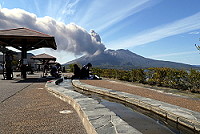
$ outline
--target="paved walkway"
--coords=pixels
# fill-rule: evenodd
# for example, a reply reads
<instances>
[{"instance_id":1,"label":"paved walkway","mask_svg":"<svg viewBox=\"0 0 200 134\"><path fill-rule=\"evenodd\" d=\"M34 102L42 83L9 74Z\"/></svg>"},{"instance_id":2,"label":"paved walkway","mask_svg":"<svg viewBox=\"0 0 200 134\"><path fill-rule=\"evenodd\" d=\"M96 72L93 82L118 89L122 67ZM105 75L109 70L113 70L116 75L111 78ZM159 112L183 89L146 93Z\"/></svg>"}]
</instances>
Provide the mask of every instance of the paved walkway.
<instances>
[{"instance_id":1,"label":"paved walkway","mask_svg":"<svg viewBox=\"0 0 200 134\"><path fill-rule=\"evenodd\" d=\"M54 133L77 134L86 134L85 129L78 115L71 105L57 98L48 92L45 88L46 79L38 79L40 76L40 74L33 75L28 75L29 79L25 80L16 79L12 80L2 80L2 76L1 74L0 83L0 133L4 134L17 133Z\"/></svg>"}]
</instances>

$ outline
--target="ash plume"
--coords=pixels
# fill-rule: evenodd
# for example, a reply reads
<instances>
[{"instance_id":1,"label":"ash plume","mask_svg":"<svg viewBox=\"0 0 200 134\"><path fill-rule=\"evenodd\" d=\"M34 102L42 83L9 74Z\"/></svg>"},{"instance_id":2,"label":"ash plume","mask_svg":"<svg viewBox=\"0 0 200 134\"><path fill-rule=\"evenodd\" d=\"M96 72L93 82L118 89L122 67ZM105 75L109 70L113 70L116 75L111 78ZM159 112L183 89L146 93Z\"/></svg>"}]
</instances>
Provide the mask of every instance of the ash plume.
<instances>
[{"instance_id":1,"label":"ash plume","mask_svg":"<svg viewBox=\"0 0 200 134\"><path fill-rule=\"evenodd\" d=\"M4 9L0 9L0 29L8 29L21 27L25 27L49 34L55 37L55 38L57 45L58 51L65 51L74 53L76 55L80 55L87 54L91 55L96 53L98 52L102 52L105 50L105 46L102 42L101 44L101 39L99 35L93 30L89 33L83 28L73 23L67 24L63 24L65 23L58 22L52 18L47 16L45 17L40 18L38 17L34 14L21 9L12 9L2 8Z\"/></svg>"}]
</instances>

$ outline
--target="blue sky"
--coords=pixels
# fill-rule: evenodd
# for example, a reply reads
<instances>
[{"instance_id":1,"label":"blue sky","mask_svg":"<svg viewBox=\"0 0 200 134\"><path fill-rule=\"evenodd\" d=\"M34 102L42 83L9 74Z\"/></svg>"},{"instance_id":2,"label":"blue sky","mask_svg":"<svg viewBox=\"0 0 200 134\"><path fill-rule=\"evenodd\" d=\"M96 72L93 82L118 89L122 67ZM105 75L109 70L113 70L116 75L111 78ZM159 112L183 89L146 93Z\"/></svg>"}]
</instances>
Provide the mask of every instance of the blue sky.
<instances>
[{"instance_id":1,"label":"blue sky","mask_svg":"<svg viewBox=\"0 0 200 134\"><path fill-rule=\"evenodd\" d=\"M34 14L38 18L44 18L46 15L52 18L57 22L61 22L66 25L72 23L73 23L89 33L91 29L95 30L100 35L102 43L104 44L107 49L128 49L135 53L148 58L191 64L200 65L200 56L199 51L195 48L194 44L200 44L199 37L200 39L200 0L0 0L0 7L9 9L10 10L16 8L22 9L27 12ZM75 56L73 52L66 54L64 51L53 54L58 58L59 62L64 63L81 55ZM36 53L41 53L43 50L33 52Z\"/></svg>"}]
</instances>

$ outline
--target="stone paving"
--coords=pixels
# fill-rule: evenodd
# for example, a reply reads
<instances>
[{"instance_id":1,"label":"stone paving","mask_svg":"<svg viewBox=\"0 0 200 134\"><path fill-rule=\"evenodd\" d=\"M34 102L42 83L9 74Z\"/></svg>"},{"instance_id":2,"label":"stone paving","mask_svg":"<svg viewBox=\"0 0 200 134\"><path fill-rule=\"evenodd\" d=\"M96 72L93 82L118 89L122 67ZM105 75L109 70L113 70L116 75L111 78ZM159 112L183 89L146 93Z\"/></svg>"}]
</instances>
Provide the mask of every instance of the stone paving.
<instances>
[{"instance_id":1,"label":"stone paving","mask_svg":"<svg viewBox=\"0 0 200 134\"><path fill-rule=\"evenodd\" d=\"M191 129L195 129L198 131L200 131L200 113L177 106L163 102L152 99L139 96L128 93L122 92L117 91L100 87L98 87L82 83L78 80L73 80L73 85L84 90L86 90L97 93L112 97L123 101L128 103L136 105L148 110L152 111L158 114L174 121L183 125L190 127Z\"/></svg>"},{"instance_id":2,"label":"stone paving","mask_svg":"<svg viewBox=\"0 0 200 134\"><path fill-rule=\"evenodd\" d=\"M131 126L120 118L113 112L101 104L96 100L87 97L77 92L71 90L67 90L67 88L65 87L59 86L55 84L55 81L50 81L48 82L47 82L46 86L50 92L56 96L72 105L79 115L86 129L87 133L92 134L98 133L99 134L141 134L141 132L140 132Z\"/></svg>"},{"instance_id":3,"label":"stone paving","mask_svg":"<svg viewBox=\"0 0 200 134\"><path fill-rule=\"evenodd\" d=\"M130 126L116 115L116 114L108 109L97 101L91 98L89 98L77 92L71 90L67 90L68 86L64 87L56 85L56 81L49 81L46 85L50 92L56 96L72 105L77 112L83 123L86 129L87 133L92 134L98 133L99 134L137 134L142 133L137 130L131 126ZM136 105L143 108L153 112L178 123L200 132L200 113L184 108L163 102L152 99L139 96L128 93L122 92L117 91L105 88L93 86L83 83L78 80L72 80L72 84L77 87L87 91L96 93L115 98L122 101L126 102L130 104ZM63 80L59 80L60 82Z\"/></svg>"}]
</instances>

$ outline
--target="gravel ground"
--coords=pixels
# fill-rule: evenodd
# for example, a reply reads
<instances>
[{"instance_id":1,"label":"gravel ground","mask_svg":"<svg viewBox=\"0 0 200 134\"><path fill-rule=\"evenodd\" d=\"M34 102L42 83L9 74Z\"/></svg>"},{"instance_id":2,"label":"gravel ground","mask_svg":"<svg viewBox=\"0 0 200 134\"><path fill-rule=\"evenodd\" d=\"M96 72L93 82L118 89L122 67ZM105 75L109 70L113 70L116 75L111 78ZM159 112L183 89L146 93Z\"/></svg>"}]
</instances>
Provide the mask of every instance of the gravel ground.
<instances>
[{"instance_id":1,"label":"gravel ground","mask_svg":"<svg viewBox=\"0 0 200 134\"><path fill-rule=\"evenodd\" d=\"M86 134L85 129L78 115L71 105L67 103L62 101L51 94L45 89L45 82L36 82L32 83L29 81L25 82L20 82L19 86L18 88L18 84L13 81L8 81L4 80L0 80L0 84L4 85L4 88L0 87L0 91L6 87L6 84L1 83L7 83L7 89L12 89L11 93L3 92L7 94L7 98L0 102L0 134L29 133L34 133L39 134L43 133L54 134L52 133L61 134ZM70 110L70 113L59 113L64 110Z\"/></svg>"},{"instance_id":2,"label":"gravel ground","mask_svg":"<svg viewBox=\"0 0 200 134\"><path fill-rule=\"evenodd\" d=\"M81 82L91 85L99 87L102 87L119 91L124 92L125 92L149 98L161 101L175 105L179 106L195 111L200 112L200 99L194 99L189 97L177 96L164 93L159 92L157 91L151 90L147 88L142 87L134 86L129 85L120 83L114 81L104 80L81 80Z\"/></svg>"}]
</instances>

